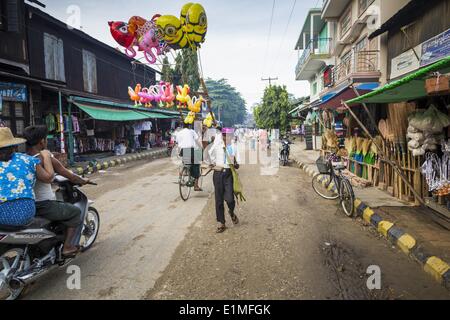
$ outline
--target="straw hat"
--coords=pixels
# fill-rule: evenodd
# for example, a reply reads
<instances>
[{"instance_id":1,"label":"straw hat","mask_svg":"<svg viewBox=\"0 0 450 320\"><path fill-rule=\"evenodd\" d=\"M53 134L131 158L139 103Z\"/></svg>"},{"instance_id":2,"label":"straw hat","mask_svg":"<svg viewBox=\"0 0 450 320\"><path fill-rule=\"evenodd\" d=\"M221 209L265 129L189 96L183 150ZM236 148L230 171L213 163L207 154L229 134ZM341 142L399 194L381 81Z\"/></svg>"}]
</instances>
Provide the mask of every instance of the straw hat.
<instances>
[{"instance_id":1,"label":"straw hat","mask_svg":"<svg viewBox=\"0 0 450 320\"><path fill-rule=\"evenodd\" d=\"M19 145L25 143L26 141L25 139L17 138L14 137L10 129L6 127L0 127L0 148L5 148L7 147Z\"/></svg>"}]
</instances>

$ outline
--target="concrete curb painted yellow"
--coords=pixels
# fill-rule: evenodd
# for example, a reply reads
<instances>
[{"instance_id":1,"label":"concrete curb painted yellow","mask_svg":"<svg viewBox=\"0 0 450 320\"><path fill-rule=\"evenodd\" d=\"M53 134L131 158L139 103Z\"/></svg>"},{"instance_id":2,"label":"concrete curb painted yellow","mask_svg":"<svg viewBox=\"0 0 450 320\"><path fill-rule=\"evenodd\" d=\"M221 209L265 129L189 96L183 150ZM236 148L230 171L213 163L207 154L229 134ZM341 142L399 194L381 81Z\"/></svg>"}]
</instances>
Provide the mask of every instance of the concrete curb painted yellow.
<instances>
[{"instance_id":1,"label":"concrete curb painted yellow","mask_svg":"<svg viewBox=\"0 0 450 320\"><path fill-rule=\"evenodd\" d=\"M449 290L450 290L450 265L441 259L427 253L414 237L395 225L394 223L384 219L377 213L360 199L355 199L355 209L365 222L373 227L390 242L398 247L401 251L420 264L425 272L432 276L436 280ZM312 167L296 159L293 159L299 168L306 172L309 176L314 177L317 173ZM324 181L319 179L320 182L325 185Z\"/></svg>"},{"instance_id":2,"label":"concrete curb painted yellow","mask_svg":"<svg viewBox=\"0 0 450 320\"><path fill-rule=\"evenodd\" d=\"M79 175L88 175L92 174L101 170L105 170L131 162L146 159L151 160L166 157L168 153L164 150L151 151L147 151L140 153L136 155L129 155L118 158L113 160L100 162L93 166L92 165L88 165L72 168L73 171Z\"/></svg>"}]
</instances>

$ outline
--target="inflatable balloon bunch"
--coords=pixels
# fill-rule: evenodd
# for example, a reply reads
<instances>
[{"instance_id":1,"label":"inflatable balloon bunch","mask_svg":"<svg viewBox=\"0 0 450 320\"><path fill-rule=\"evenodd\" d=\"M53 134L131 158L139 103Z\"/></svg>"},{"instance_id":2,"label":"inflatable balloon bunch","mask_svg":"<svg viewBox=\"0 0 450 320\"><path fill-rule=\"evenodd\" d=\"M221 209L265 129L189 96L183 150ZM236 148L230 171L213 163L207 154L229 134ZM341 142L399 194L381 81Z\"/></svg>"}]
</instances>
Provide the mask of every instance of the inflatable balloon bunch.
<instances>
[{"instance_id":1,"label":"inflatable balloon bunch","mask_svg":"<svg viewBox=\"0 0 450 320\"><path fill-rule=\"evenodd\" d=\"M160 15L156 15L150 21L138 16L131 17L128 23L120 21L119 22L109 21L110 31L112 36L118 44L125 48L125 52L130 58L135 58L137 54L135 47L137 47L137 51L143 52L146 59L151 65L157 62L157 56L165 54L168 50L168 46L157 34L156 20Z\"/></svg>"},{"instance_id":2,"label":"inflatable balloon bunch","mask_svg":"<svg viewBox=\"0 0 450 320\"><path fill-rule=\"evenodd\" d=\"M137 54L136 50L143 52L146 59L150 64L155 64L159 55L164 55L172 49L177 50L189 47L195 50L204 43L207 31L207 18L205 10L201 4L195 3L187 3L182 8L180 18L172 15L154 15L151 20L147 20L139 16L133 16L127 22L119 21L113 21L109 22L110 30L112 36L119 45L125 48L125 52L130 58L135 58Z\"/></svg>"},{"instance_id":3,"label":"inflatable balloon bunch","mask_svg":"<svg viewBox=\"0 0 450 320\"><path fill-rule=\"evenodd\" d=\"M173 86L171 83L161 81L159 85L154 85L147 88L142 86L140 83L136 85L135 89L128 87L128 93L131 100L135 102L135 106L144 106L150 108L152 107L152 102L155 102L161 108L165 107L167 108L171 108L174 106L175 96Z\"/></svg>"},{"instance_id":4,"label":"inflatable balloon bunch","mask_svg":"<svg viewBox=\"0 0 450 320\"><path fill-rule=\"evenodd\" d=\"M213 118L214 116L212 112L210 112L204 120L203 123L206 127L211 128L213 126L214 118Z\"/></svg>"}]
</instances>

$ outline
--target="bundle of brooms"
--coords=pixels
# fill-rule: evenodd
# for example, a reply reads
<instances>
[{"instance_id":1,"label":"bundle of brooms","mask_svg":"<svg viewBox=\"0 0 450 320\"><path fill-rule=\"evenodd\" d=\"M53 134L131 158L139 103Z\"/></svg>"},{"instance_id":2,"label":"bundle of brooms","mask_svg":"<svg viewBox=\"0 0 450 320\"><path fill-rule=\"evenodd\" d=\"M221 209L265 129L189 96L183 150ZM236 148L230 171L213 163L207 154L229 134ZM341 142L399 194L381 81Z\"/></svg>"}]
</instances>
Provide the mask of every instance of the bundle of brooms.
<instances>
[{"instance_id":1,"label":"bundle of brooms","mask_svg":"<svg viewBox=\"0 0 450 320\"><path fill-rule=\"evenodd\" d=\"M403 152L406 152L406 139L408 124L408 116L417 109L415 103L409 103L403 102L401 103L397 103L389 104L388 110L389 128L388 140L399 146Z\"/></svg>"}]
</instances>

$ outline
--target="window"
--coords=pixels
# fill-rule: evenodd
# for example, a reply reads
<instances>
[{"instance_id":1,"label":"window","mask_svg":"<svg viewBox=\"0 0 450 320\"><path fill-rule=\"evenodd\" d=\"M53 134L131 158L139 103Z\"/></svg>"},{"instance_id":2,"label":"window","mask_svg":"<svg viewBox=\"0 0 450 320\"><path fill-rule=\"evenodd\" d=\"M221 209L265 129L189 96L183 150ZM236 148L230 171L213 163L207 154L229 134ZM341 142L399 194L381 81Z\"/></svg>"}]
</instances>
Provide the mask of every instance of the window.
<instances>
[{"instance_id":1,"label":"window","mask_svg":"<svg viewBox=\"0 0 450 320\"><path fill-rule=\"evenodd\" d=\"M44 33L44 43L45 65L45 74L47 79L55 80L65 82L64 50L63 41L52 35Z\"/></svg>"},{"instance_id":2,"label":"window","mask_svg":"<svg viewBox=\"0 0 450 320\"><path fill-rule=\"evenodd\" d=\"M6 126L10 128L14 135L20 136L22 135L27 124L27 116L24 111L25 104L22 102L18 102L3 100L2 105L2 109L0 119L4 124Z\"/></svg>"},{"instance_id":3,"label":"window","mask_svg":"<svg viewBox=\"0 0 450 320\"><path fill-rule=\"evenodd\" d=\"M373 0L360 0L358 1L359 7L359 15L360 15L365 12L370 5L375 1Z\"/></svg>"},{"instance_id":4,"label":"window","mask_svg":"<svg viewBox=\"0 0 450 320\"><path fill-rule=\"evenodd\" d=\"M340 22L341 36L341 37L350 29L352 24L351 8L350 6L344 14Z\"/></svg>"},{"instance_id":5,"label":"window","mask_svg":"<svg viewBox=\"0 0 450 320\"><path fill-rule=\"evenodd\" d=\"M367 38L364 38L361 40L357 43L356 42L355 48L355 52L363 51L367 49L367 47L368 43Z\"/></svg>"},{"instance_id":6,"label":"window","mask_svg":"<svg viewBox=\"0 0 450 320\"><path fill-rule=\"evenodd\" d=\"M97 93L97 75L96 60L96 56L92 53L86 50L83 50L83 76L84 90L91 93Z\"/></svg>"}]
</instances>

